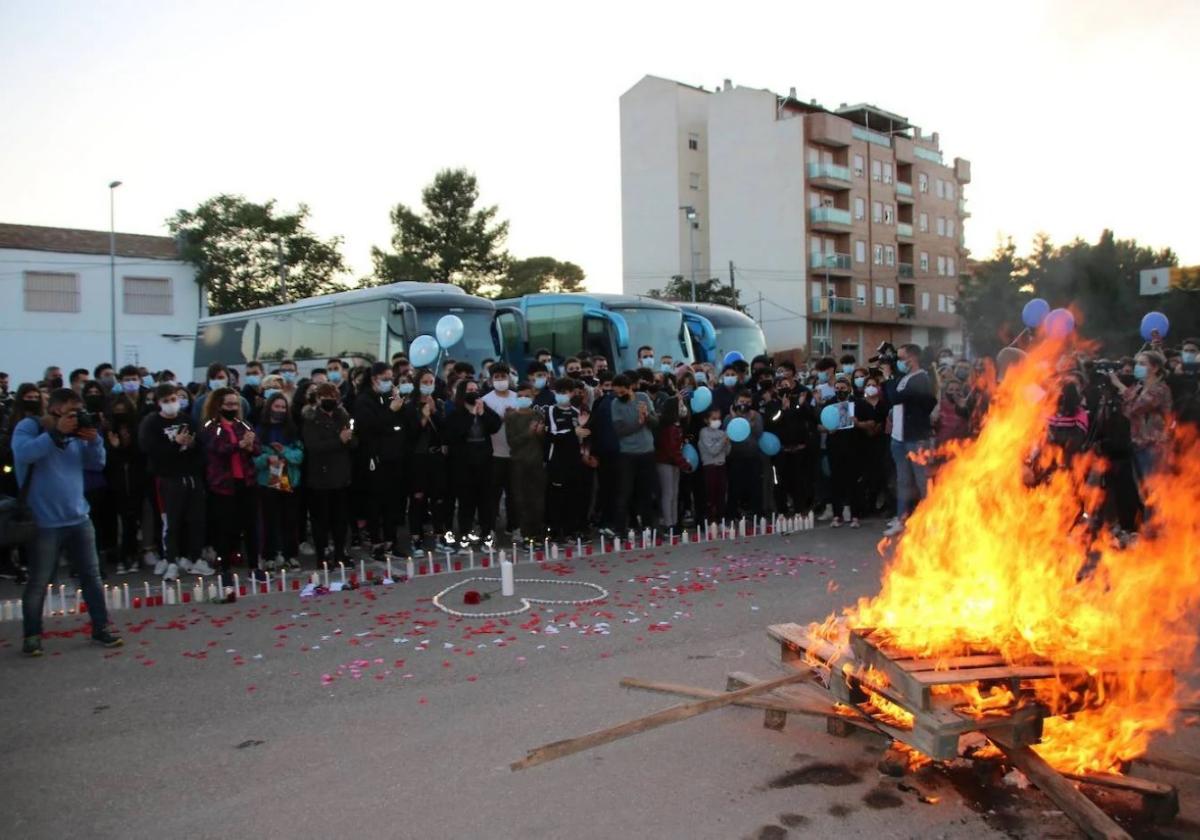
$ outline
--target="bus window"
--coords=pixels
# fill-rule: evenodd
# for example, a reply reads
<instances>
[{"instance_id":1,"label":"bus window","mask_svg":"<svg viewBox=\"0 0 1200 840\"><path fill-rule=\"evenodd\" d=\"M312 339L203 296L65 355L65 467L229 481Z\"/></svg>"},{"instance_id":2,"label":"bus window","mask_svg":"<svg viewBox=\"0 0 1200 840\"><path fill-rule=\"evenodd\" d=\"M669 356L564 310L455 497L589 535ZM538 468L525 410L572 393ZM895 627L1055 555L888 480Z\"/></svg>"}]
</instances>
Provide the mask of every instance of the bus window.
<instances>
[{"instance_id":1,"label":"bus window","mask_svg":"<svg viewBox=\"0 0 1200 840\"><path fill-rule=\"evenodd\" d=\"M290 315L265 315L248 320L242 339L242 352L246 360L279 361L291 355L291 333L292 319Z\"/></svg>"},{"instance_id":2,"label":"bus window","mask_svg":"<svg viewBox=\"0 0 1200 840\"><path fill-rule=\"evenodd\" d=\"M614 356L613 341L610 334L610 329L608 321L595 317L586 317L584 321L584 341L582 349L592 356L601 355L607 359L611 369L616 367Z\"/></svg>"},{"instance_id":3,"label":"bus window","mask_svg":"<svg viewBox=\"0 0 1200 840\"><path fill-rule=\"evenodd\" d=\"M331 354L338 356L352 364L372 363L377 360L381 347L383 331L388 322L390 303L383 299L340 305L334 307Z\"/></svg>"},{"instance_id":4,"label":"bus window","mask_svg":"<svg viewBox=\"0 0 1200 840\"><path fill-rule=\"evenodd\" d=\"M529 334L529 349L531 353L543 348L549 350L554 358L559 361L580 351L583 345L582 324L582 304L569 304L557 303L529 307L527 311L527 319Z\"/></svg>"},{"instance_id":5,"label":"bus window","mask_svg":"<svg viewBox=\"0 0 1200 840\"><path fill-rule=\"evenodd\" d=\"M500 312L495 319L495 328L499 336L500 346L499 354L505 359L514 361L523 360L525 352L522 342L521 326L517 316L510 312Z\"/></svg>"},{"instance_id":6,"label":"bus window","mask_svg":"<svg viewBox=\"0 0 1200 840\"><path fill-rule=\"evenodd\" d=\"M245 320L229 320L210 324L201 328L195 351L195 367L202 370L212 363L219 362L223 364L242 364L247 361L242 351L243 341L243 333L247 325Z\"/></svg>"},{"instance_id":7,"label":"bus window","mask_svg":"<svg viewBox=\"0 0 1200 840\"><path fill-rule=\"evenodd\" d=\"M417 306L419 334L435 335L435 329L439 320L447 314L453 314L460 318L464 326L463 337L444 351L443 359L448 358L469 362L478 369L485 358L492 357L497 354L491 328L493 315L493 311L489 309L469 309L461 307L435 307Z\"/></svg>"},{"instance_id":8,"label":"bus window","mask_svg":"<svg viewBox=\"0 0 1200 840\"><path fill-rule=\"evenodd\" d=\"M298 361L324 360L331 356L331 340L333 313L332 307L323 307L298 310L291 316L293 320L291 337L292 341L291 357Z\"/></svg>"},{"instance_id":9,"label":"bus window","mask_svg":"<svg viewBox=\"0 0 1200 840\"><path fill-rule=\"evenodd\" d=\"M690 334L684 326L680 311L645 307L630 306L613 308L625 318L629 326L630 346L622 363L634 366L638 365L636 345L650 345L657 355L670 355L678 362L690 363L694 360Z\"/></svg>"}]
</instances>

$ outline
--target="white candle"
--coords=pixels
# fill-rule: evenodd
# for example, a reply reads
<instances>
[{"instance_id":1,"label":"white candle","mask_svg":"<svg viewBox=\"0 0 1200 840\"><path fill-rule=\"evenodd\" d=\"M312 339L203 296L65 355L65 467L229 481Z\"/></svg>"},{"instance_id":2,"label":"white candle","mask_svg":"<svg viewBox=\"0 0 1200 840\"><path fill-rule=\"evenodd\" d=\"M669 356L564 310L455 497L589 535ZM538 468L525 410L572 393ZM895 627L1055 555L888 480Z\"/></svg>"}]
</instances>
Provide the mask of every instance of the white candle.
<instances>
[{"instance_id":1,"label":"white candle","mask_svg":"<svg viewBox=\"0 0 1200 840\"><path fill-rule=\"evenodd\" d=\"M657 541L657 529L654 529L651 533L651 546L657 546L658 542Z\"/></svg>"},{"instance_id":2,"label":"white candle","mask_svg":"<svg viewBox=\"0 0 1200 840\"><path fill-rule=\"evenodd\" d=\"M269 571L265 573L265 593L270 595L271 589L271 580L270 576Z\"/></svg>"},{"instance_id":3,"label":"white candle","mask_svg":"<svg viewBox=\"0 0 1200 840\"><path fill-rule=\"evenodd\" d=\"M415 575L414 564L413 559L410 557L406 559L406 577L411 580Z\"/></svg>"},{"instance_id":4,"label":"white candle","mask_svg":"<svg viewBox=\"0 0 1200 840\"><path fill-rule=\"evenodd\" d=\"M559 559L559 549L557 544L551 546L551 557L554 561Z\"/></svg>"},{"instance_id":5,"label":"white candle","mask_svg":"<svg viewBox=\"0 0 1200 840\"><path fill-rule=\"evenodd\" d=\"M320 576L318 572L315 571L310 574L310 583L315 586L320 584Z\"/></svg>"},{"instance_id":6,"label":"white candle","mask_svg":"<svg viewBox=\"0 0 1200 840\"><path fill-rule=\"evenodd\" d=\"M340 576L341 583L344 585L347 583L346 576L345 568L343 563L339 561L338 565Z\"/></svg>"},{"instance_id":7,"label":"white candle","mask_svg":"<svg viewBox=\"0 0 1200 840\"><path fill-rule=\"evenodd\" d=\"M389 580L392 579L392 567L391 565L392 557L389 553L386 557L386 567L387 577Z\"/></svg>"},{"instance_id":8,"label":"white candle","mask_svg":"<svg viewBox=\"0 0 1200 840\"><path fill-rule=\"evenodd\" d=\"M150 607L150 586L149 582L144 582L144 595L143 606Z\"/></svg>"},{"instance_id":9,"label":"white candle","mask_svg":"<svg viewBox=\"0 0 1200 840\"><path fill-rule=\"evenodd\" d=\"M327 589L329 585L329 578L328 563L323 561L323 575L324 585Z\"/></svg>"},{"instance_id":10,"label":"white candle","mask_svg":"<svg viewBox=\"0 0 1200 840\"><path fill-rule=\"evenodd\" d=\"M175 590L166 587L165 591L166 593L165 604L170 605L174 605L176 602L176 594Z\"/></svg>"},{"instance_id":11,"label":"white candle","mask_svg":"<svg viewBox=\"0 0 1200 840\"><path fill-rule=\"evenodd\" d=\"M123 583L124 608L128 609L132 607L129 588L129 583Z\"/></svg>"},{"instance_id":12,"label":"white candle","mask_svg":"<svg viewBox=\"0 0 1200 840\"><path fill-rule=\"evenodd\" d=\"M218 589L216 583L210 583L208 587L208 595L209 601L214 603L218 601L219 597Z\"/></svg>"},{"instance_id":13,"label":"white candle","mask_svg":"<svg viewBox=\"0 0 1200 840\"><path fill-rule=\"evenodd\" d=\"M504 550L499 551L499 562L503 565L506 561L506 555Z\"/></svg>"},{"instance_id":14,"label":"white candle","mask_svg":"<svg viewBox=\"0 0 1200 840\"><path fill-rule=\"evenodd\" d=\"M577 555L582 556L583 552L582 539L577 537Z\"/></svg>"},{"instance_id":15,"label":"white candle","mask_svg":"<svg viewBox=\"0 0 1200 840\"><path fill-rule=\"evenodd\" d=\"M176 594L176 599L175 603L180 604L182 603L182 584L181 579L177 577L175 582Z\"/></svg>"},{"instance_id":16,"label":"white candle","mask_svg":"<svg viewBox=\"0 0 1200 840\"><path fill-rule=\"evenodd\" d=\"M192 586L192 602L196 604L203 602L203 592L201 583L197 582Z\"/></svg>"},{"instance_id":17,"label":"white candle","mask_svg":"<svg viewBox=\"0 0 1200 840\"><path fill-rule=\"evenodd\" d=\"M44 607L44 615L53 615L53 584L48 584ZM108 585L105 583L104 590L105 603L107 604L108 600Z\"/></svg>"},{"instance_id":18,"label":"white candle","mask_svg":"<svg viewBox=\"0 0 1200 840\"><path fill-rule=\"evenodd\" d=\"M475 565L473 548L468 548L468 568L473 570ZM390 567L389 569L389 578L390 576Z\"/></svg>"},{"instance_id":19,"label":"white candle","mask_svg":"<svg viewBox=\"0 0 1200 840\"><path fill-rule=\"evenodd\" d=\"M67 613L65 595L65 585L59 585L59 596L60 610L61 614L65 616Z\"/></svg>"},{"instance_id":20,"label":"white candle","mask_svg":"<svg viewBox=\"0 0 1200 840\"><path fill-rule=\"evenodd\" d=\"M166 581L162 581L161 586L161 595L163 603L166 604L167 602L167 597L168 589Z\"/></svg>"},{"instance_id":21,"label":"white candle","mask_svg":"<svg viewBox=\"0 0 1200 840\"><path fill-rule=\"evenodd\" d=\"M75 594L75 601L74 612L76 615L80 614L81 589L77 588Z\"/></svg>"},{"instance_id":22,"label":"white candle","mask_svg":"<svg viewBox=\"0 0 1200 840\"><path fill-rule=\"evenodd\" d=\"M501 561L501 571L502 593L503 597L512 597L515 593L515 587L513 565L502 558Z\"/></svg>"},{"instance_id":23,"label":"white candle","mask_svg":"<svg viewBox=\"0 0 1200 840\"><path fill-rule=\"evenodd\" d=\"M359 582L360 586L364 584L366 579L365 570L365 559L360 559Z\"/></svg>"}]
</instances>

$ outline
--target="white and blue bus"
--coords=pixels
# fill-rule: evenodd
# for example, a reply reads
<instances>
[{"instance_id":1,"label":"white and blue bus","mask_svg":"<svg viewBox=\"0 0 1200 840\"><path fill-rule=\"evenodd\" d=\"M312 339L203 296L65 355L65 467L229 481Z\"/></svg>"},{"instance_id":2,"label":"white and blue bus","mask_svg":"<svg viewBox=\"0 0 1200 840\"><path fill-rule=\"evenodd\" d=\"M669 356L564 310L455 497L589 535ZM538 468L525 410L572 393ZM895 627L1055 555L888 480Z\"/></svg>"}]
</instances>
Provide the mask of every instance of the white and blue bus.
<instances>
[{"instance_id":1,"label":"white and blue bus","mask_svg":"<svg viewBox=\"0 0 1200 840\"><path fill-rule=\"evenodd\" d=\"M320 296L282 305L201 318L198 324L193 379L202 381L208 364L217 361L241 370L247 361L258 360L268 364L290 358L301 364L310 362L319 367L335 356L353 365L392 360L393 354L405 352L418 335L432 335L439 319L448 314L457 315L464 323L464 337L446 351L447 357L469 362L479 369L484 359L501 357L505 340L514 344L523 342L525 330L522 316L518 308L498 306L494 301L471 295L450 284L404 282Z\"/></svg>"},{"instance_id":2,"label":"white and blue bus","mask_svg":"<svg viewBox=\"0 0 1200 840\"><path fill-rule=\"evenodd\" d=\"M719 366L729 352L738 351L748 361L766 353L766 340L761 327L752 318L738 310L720 304L675 302L682 311L700 356L698 360Z\"/></svg>"}]
</instances>

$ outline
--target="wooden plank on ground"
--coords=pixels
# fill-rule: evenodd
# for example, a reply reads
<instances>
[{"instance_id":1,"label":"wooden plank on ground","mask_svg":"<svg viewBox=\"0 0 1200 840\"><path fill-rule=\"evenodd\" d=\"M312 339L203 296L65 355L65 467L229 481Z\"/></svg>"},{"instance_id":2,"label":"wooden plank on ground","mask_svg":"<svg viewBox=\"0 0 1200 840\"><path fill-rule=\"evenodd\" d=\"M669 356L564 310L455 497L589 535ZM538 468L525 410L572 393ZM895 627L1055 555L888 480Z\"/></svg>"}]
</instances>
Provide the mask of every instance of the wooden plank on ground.
<instances>
[{"instance_id":1,"label":"wooden plank on ground","mask_svg":"<svg viewBox=\"0 0 1200 840\"><path fill-rule=\"evenodd\" d=\"M1164 825L1173 821L1179 812L1178 792L1176 788L1168 784L1143 779L1131 776L1102 773L1088 773L1084 774L1062 773L1066 778L1101 787L1135 793L1141 796L1144 810L1157 824Z\"/></svg>"},{"instance_id":2,"label":"wooden plank on ground","mask_svg":"<svg viewBox=\"0 0 1200 840\"><path fill-rule=\"evenodd\" d=\"M987 736L1000 747L1014 766L1020 770L1074 822L1093 840L1133 840L1126 832L1070 782L1048 764L1030 748L1012 742L999 733Z\"/></svg>"},{"instance_id":3,"label":"wooden plank on ground","mask_svg":"<svg viewBox=\"0 0 1200 840\"><path fill-rule=\"evenodd\" d=\"M1146 754L1135 759L1136 762L1170 771L1196 775L1200 775L1200 759L1188 754L1172 750L1156 745L1149 750Z\"/></svg>"},{"instance_id":4,"label":"wooden plank on ground","mask_svg":"<svg viewBox=\"0 0 1200 840\"><path fill-rule=\"evenodd\" d=\"M808 673L793 673L731 692L723 692L719 696L694 703L680 705L575 738L551 743L531 750L525 758L511 764L510 768L514 771L521 770L672 723L680 721L733 704L739 700L770 692L776 688L809 679Z\"/></svg>"}]
</instances>

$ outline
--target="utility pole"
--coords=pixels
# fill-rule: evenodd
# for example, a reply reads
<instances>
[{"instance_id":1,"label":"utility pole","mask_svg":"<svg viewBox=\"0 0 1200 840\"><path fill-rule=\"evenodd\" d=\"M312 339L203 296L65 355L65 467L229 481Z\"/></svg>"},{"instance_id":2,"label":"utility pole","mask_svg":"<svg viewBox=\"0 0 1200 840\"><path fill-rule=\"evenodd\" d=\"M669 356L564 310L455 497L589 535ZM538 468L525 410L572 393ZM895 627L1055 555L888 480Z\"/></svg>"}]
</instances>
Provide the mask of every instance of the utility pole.
<instances>
[{"instance_id":1,"label":"utility pole","mask_svg":"<svg viewBox=\"0 0 1200 840\"><path fill-rule=\"evenodd\" d=\"M734 308L737 308L737 294L735 278L735 270L733 261L729 260L729 278L732 297L732 303Z\"/></svg>"},{"instance_id":2,"label":"utility pole","mask_svg":"<svg viewBox=\"0 0 1200 840\"><path fill-rule=\"evenodd\" d=\"M117 299L115 267L115 189L122 185L121 181L115 180L109 183L110 197L110 321L111 364L119 368L117 356Z\"/></svg>"},{"instance_id":3,"label":"utility pole","mask_svg":"<svg viewBox=\"0 0 1200 840\"><path fill-rule=\"evenodd\" d=\"M284 256L282 238L276 239L277 253L277 267L279 278L279 286L281 303L287 303L287 268Z\"/></svg>"}]
</instances>

